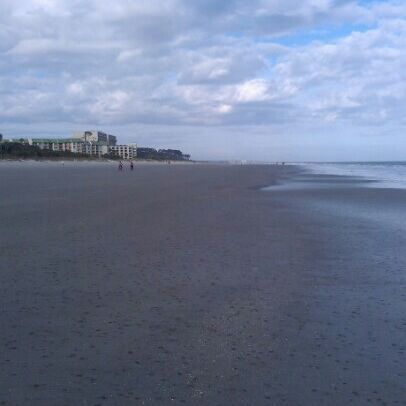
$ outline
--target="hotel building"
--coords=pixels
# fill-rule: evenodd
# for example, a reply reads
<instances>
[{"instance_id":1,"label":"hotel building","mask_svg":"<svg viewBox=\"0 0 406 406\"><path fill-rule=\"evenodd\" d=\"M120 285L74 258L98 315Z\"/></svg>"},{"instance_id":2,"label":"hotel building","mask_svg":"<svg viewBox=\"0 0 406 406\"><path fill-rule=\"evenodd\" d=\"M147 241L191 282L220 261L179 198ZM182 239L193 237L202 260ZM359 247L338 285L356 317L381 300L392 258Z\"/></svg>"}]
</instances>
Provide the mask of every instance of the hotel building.
<instances>
[{"instance_id":1,"label":"hotel building","mask_svg":"<svg viewBox=\"0 0 406 406\"><path fill-rule=\"evenodd\" d=\"M137 146L134 144L130 145L119 145L109 146L109 150L111 154L116 155L123 159L132 159L136 158L137 154Z\"/></svg>"},{"instance_id":2,"label":"hotel building","mask_svg":"<svg viewBox=\"0 0 406 406\"><path fill-rule=\"evenodd\" d=\"M101 157L112 154L119 157L122 159L134 159L137 155L137 147L135 144L127 145L117 145L117 138L113 135L98 131L93 131L76 132L72 138L37 138L29 139L7 140L10 142L16 142L25 143L39 148L43 150L49 150L59 152L68 152L93 156Z\"/></svg>"}]
</instances>

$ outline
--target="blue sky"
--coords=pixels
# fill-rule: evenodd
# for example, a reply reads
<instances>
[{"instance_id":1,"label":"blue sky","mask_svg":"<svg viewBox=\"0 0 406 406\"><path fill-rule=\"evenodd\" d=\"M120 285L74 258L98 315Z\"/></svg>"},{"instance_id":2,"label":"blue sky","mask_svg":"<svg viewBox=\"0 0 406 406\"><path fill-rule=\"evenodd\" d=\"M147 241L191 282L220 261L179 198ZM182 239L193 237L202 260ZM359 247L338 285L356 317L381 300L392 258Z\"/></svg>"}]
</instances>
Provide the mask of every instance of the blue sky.
<instances>
[{"instance_id":1,"label":"blue sky","mask_svg":"<svg viewBox=\"0 0 406 406\"><path fill-rule=\"evenodd\" d=\"M272 38L272 42L291 47L302 47L310 44L313 42L317 42L330 43L346 37L350 35L354 32L365 32L374 28L376 28L376 24L371 23L369 24L355 23L353 24L343 23L338 25L321 25L313 29L303 29L298 31L297 33L284 35L279 38Z\"/></svg>"},{"instance_id":2,"label":"blue sky","mask_svg":"<svg viewBox=\"0 0 406 406\"><path fill-rule=\"evenodd\" d=\"M406 5L404 1L310 0L195 0L151 0L147 2L135 0L19 0L1 0L0 9L0 130L6 137L67 136L75 130L99 129L115 133L122 142L136 142L142 146L178 147L202 159L312 160L405 160L406 62Z\"/></svg>"}]
</instances>

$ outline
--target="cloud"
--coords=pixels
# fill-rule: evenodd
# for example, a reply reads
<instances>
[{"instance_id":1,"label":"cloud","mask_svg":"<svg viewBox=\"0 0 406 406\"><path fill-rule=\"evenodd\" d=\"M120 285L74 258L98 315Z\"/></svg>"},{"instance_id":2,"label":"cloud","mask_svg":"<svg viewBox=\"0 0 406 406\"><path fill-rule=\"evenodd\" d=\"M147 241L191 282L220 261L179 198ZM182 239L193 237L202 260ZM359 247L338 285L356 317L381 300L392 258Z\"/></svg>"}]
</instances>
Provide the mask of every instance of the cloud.
<instances>
[{"instance_id":1,"label":"cloud","mask_svg":"<svg viewBox=\"0 0 406 406\"><path fill-rule=\"evenodd\" d=\"M243 83L237 87L236 92L235 98L236 102L248 102L263 101L269 99L268 90L268 85L266 81L262 79L256 79Z\"/></svg>"},{"instance_id":2,"label":"cloud","mask_svg":"<svg viewBox=\"0 0 406 406\"><path fill-rule=\"evenodd\" d=\"M248 128L253 141L263 142L266 127L269 133L270 146L275 135L296 132L297 139L328 131L335 134L339 129L354 134L388 134L384 127L398 133L403 130L406 101L406 59L404 52L406 41L406 6L404 2L393 0L370 2L351 0L236 0L220 1L152 0L146 3L132 0L73 0L68 2L61 0L3 0L0 4L0 116L1 132L27 130L26 123L51 129L51 123L62 122L75 127L101 126L114 128L148 126L153 141L154 128L168 128L168 136L175 140L174 129L183 134L182 128L200 128L199 133L207 134L211 129L228 140L231 127Z\"/></svg>"}]
</instances>

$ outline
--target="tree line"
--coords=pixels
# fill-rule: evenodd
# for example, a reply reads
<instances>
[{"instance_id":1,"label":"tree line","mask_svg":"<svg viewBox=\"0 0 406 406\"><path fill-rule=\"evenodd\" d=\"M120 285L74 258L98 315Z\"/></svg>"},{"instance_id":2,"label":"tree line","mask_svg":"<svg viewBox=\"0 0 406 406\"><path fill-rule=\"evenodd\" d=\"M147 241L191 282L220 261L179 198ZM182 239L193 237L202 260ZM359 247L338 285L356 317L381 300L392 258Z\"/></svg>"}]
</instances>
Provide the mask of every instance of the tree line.
<instances>
[{"instance_id":1,"label":"tree line","mask_svg":"<svg viewBox=\"0 0 406 406\"><path fill-rule=\"evenodd\" d=\"M169 160L182 161L190 159L190 155L184 154L180 150L168 149L159 149L159 150L152 148L139 147L137 150L137 158L141 159L164 160Z\"/></svg>"}]
</instances>

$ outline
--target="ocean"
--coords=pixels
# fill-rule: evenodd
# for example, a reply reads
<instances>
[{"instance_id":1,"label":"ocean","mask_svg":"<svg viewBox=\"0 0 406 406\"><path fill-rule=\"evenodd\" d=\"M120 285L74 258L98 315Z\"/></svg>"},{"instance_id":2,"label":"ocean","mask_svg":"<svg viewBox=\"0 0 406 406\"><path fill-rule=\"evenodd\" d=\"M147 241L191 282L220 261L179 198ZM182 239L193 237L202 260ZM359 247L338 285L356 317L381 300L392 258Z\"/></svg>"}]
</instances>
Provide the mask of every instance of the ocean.
<instances>
[{"instance_id":1,"label":"ocean","mask_svg":"<svg viewBox=\"0 0 406 406\"><path fill-rule=\"evenodd\" d=\"M348 176L359 178L361 180L374 181L366 183L367 186L386 188L406 189L406 161L402 162L361 162L339 163L310 163L300 164L311 172L317 174L331 175Z\"/></svg>"}]
</instances>

